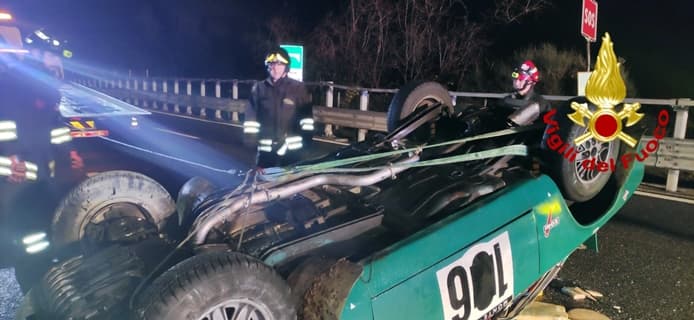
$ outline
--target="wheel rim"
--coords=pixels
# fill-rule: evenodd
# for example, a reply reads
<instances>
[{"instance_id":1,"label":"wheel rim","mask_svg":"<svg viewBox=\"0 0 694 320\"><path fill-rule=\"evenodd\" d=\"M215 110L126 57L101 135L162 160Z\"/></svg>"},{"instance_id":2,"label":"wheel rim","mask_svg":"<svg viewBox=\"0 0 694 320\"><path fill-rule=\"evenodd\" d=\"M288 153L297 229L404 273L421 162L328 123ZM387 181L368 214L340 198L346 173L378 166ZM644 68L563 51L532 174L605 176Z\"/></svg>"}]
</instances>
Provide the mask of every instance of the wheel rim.
<instances>
[{"instance_id":1,"label":"wheel rim","mask_svg":"<svg viewBox=\"0 0 694 320\"><path fill-rule=\"evenodd\" d=\"M258 304L252 301L245 299L229 299L207 310L198 320L272 320L274 319L267 308L263 305Z\"/></svg>"},{"instance_id":2,"label":"wheel rim","mask_svg":"<svg viewBox=\"0 0 694 320\"><path fill-rule=\"evenodd\" d=\"M102 206L90 213L84 224L81 228L79 238L86 247L97 247L106 243L123 241L133 237L136 232L142 234L144 230L152 228L156 231L156 227L151 223L148 213L141 207L136 204L129 202L122 202L116 201ZM94 235L105 235L104 230L109 230L110 241L96 238Z\"/></svg>"},{"instance_id":3,"label":"wheel rim","mask_svg":"<svg viewBox=\"0 0 694 320\"><path fill-rule=\"evenodd\" d=\"M611 142L601 142L591 138L575 148L577 155L574 162L575 172L578 179L584 183L591 183L595 181L599 178L601 172L594 167L589 169L584 166L583 162L587 160L591 162L593 158L596 166L601 162L607 163L611 156Z\"/></svg>"},{"instance_id":4,"label":"wheel rim","mask_svg":"<svg viewBox=\"0 0 694 320\"><path fill-rule=\"evenodd\" d=\"M431 106L435 104L439 104L445 105L445 103L443 103L437 99L436 100L436 96L431 95L433 96L428 96L424 97L417 102L414 107L410 113L414 113L415 112L419 109L424 108Z\"/></svg>"}]
</instances>

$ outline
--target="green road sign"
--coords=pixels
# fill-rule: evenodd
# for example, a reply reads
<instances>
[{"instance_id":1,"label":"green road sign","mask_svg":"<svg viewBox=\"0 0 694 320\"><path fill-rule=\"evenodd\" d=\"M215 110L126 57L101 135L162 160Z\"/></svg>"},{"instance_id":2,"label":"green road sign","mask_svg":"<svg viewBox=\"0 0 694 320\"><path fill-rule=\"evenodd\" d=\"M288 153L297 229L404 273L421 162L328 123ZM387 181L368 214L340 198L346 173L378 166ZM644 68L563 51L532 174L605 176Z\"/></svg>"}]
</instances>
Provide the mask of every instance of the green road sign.
<instances>
[{"instance_id":1,"label":"green road sign","mask_svg":"<svg viewBox=\"0 0 694 320\"><path fill-rule=\"evenodd\" d=\"M291 61L291 67L292 69L296 68L297 69L303 69L303 46L295 45L281 45L281 47L285 49L288 53L290 57Z\"/></svg>"},{"instance_id":2,"label":"green road sign","mask_svg":"<svg viewBox=\"0 0 694 320\"><path fill-rule=\"evenodd\" d=\"M288 75L291 78L301 81L303 81L303 65L304 59L303 50L303 46L297 45L281 45L281 47L285 49L288 53L290 57L291 62L291 66L290 71Z\"/></svg>"}]
</instances>

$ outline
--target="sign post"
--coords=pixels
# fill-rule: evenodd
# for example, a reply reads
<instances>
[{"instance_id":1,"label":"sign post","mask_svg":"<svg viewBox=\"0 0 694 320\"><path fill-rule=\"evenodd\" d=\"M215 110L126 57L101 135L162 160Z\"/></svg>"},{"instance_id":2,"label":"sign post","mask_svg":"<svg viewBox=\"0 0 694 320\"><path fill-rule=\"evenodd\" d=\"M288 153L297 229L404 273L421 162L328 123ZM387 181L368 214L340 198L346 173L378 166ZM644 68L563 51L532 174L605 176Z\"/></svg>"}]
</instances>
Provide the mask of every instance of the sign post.
<instances>
[{"instance_id":1,"label":"sign post","mask_svg":"<svg viewBox=\"0 0 694 320\"><path fill-rule=\"evenodd\" d=\"M597 27L598 7L598 3L594 0L583 0L582 9L581 29L581 33L587 41L587 71L590 71L590 42L595 42L597 37Z\"/></svg>"},{"instance_id":2,"label":"sign post","mask_svg":"<svg viewBox=\"0 0 694 320\"><path fill-rule=\"evenodd\" d=\"M289 55L291 61L290 70L288 76L293 79L300 81L303 81L303 63L304 61L303 46L297 45L288 45L284 44L279 46L286 50Z\"/></svg>"}]
</instances>

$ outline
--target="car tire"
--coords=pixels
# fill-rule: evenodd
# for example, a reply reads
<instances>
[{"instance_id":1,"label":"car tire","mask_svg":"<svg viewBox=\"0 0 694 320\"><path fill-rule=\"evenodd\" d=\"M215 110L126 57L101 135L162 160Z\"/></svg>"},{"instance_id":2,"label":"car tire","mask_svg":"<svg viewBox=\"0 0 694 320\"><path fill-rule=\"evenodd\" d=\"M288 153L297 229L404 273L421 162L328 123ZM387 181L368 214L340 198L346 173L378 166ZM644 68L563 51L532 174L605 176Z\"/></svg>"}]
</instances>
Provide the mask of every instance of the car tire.
<instances>
[{"instance_id":1,"label":"car tire","mask_svg":"<svg viewBox=\"0 0 694 320\"><path fill-rule=\"evenodd\" d=\"M402 120L419 108L429 106L439 102L446 109L452 112L452 99L447 89L437 82L423 82L419 81L410 83L400 88L391 101L387 113L387 128L388 132L392 132L402 124Z\"/></svg>"},{"instance_id":2,"label":"car tire","mask_svg":"<svg viewBox=\"0 0 694 320\"><path fill-rule=\"evenodd\" d=\"M543 139L543 145L548 155L549 174L558 185L565 199L577 202L585 202L596 196L607 184L612 174L611 169L603 172L594 169L589 170L582 166L583 160L594 158L598 161L608 162L612 158L617 158L621 142L617 139L607 142L601 142L591 138L579 146L574 146L574 139L586 132L588 128L573 123L567 116L574 112L570 107L570 102L588 103L589 109L594 112L599 108L582 97L571 99L567 104L561 106L553 117L560 129L552 134L560 135L561 141L573 147L576 153L575 160L567 159L558 152L562 147L551 150L547 142L550 135L546 133ZM548 124L547 131L552 127Z\"/></svg>"},{"instance_id":3,"label":"car tire","mask_svg":"<svg viewBox=\"0 0 694 320\"><path fill-rule=\"evenodd\" d=\"M216 320L215 313L223 312L230 318L236 319L238 312L249 312L258 316L251 319L261 319L284 320L296 319L296 311L289 286L273 269L258 260L240 253L221 251L213 251L194 256L174 266L157 279L140 295L141 299L136 310L140 319L194 320L203 319ZM241 317L238 319L249 319L249 317Z\"/></svg>"},{"instance_id":4,"label":"car tire","mask_svg":"<svg viewBox=\"0 0 694 320\"><path fill-rule=\"evenodd\" d=\"M116 205L131 205L139 211L143 218L160 232L164 230L167 219L175 213L175 205L169 193L158 183L145 175L136 172L119 170L100 173L82 182L65 197L56 210L51 224L51 237L54 246L61 247L82 240L87 225L100 214Z\"/></svg>"}]
</instances>

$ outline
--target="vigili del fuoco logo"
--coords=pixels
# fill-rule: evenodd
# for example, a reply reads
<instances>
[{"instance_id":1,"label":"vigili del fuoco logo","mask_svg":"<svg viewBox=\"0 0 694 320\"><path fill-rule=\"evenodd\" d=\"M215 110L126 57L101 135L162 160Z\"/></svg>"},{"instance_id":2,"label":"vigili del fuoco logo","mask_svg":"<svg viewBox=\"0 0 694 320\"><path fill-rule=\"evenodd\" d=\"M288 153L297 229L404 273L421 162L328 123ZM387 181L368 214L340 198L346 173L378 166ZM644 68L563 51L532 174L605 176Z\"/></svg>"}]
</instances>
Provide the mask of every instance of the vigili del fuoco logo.
<instances>
[{"instance_id":1,"label":"vigili del fuoco logo","mask_svg":"<svg viewBox=\"0 0 694 320\"><path fill-rule=\"evenodd\" d=\"M587 81L585 93L588 103L571 102L571 107L575 112L568 115L569 119L576 124L587 129L585 133L575 138L573 142L577 147L592 139L605 144L618 139L633 148L639 142L633 137L623 131L623 127L630 127L639 122L645 115L637 112L641 106L640 103L622 103L626 95L626 87L619 71L619 63L613 49L613 44L608 33L603 37L595 68ZM666 129L669 122L669 112L663 108L657 115L657 125L653 132L653 137L637 152L627 152L620 157L619 161L624 168L628 168L630 163L635 160L642 162L646 160L650 154L658 150L659 142L666 134ZM578 150L573 146L569 146L569 140L565 143L556 132L559 130L558 123L552 119L557 110L553 109L543 117L545 123L550 126L546 133L550 135L547 141L548 147L562 155L569 161L576 161ZM605 161L598 160L593 156L582 157L580 165L587 170L597 170L601 172L616 170L616 159L610 158ZM615 107L621 104L621 110L617 111ZM589 103L596 107L592 112Z\"/></svg>"}]
</instances>

